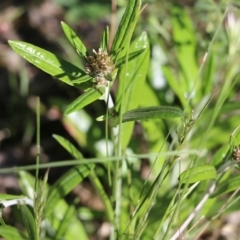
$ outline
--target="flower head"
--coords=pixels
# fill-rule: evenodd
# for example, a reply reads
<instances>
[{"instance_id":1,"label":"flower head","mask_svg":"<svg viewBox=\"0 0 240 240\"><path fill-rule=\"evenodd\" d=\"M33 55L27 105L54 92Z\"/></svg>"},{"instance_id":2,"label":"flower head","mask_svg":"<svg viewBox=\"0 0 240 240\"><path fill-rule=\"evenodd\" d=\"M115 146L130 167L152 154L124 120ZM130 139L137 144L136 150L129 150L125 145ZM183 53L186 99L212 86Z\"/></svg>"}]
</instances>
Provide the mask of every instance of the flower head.
<instances>
[{"instance_id":1,"label":"flower head","mask_svg":"<svg viewBox=\"0 0 240 240\"><path fill-rule=\"evenodd\" d=\"M93 54L95 54L91 56L87 56L86 59L87 63L86 70L89 75L94 77L98 85L106 85L107 83L107 78L106 80L105 76L111 75L114 69L114 65L110 57L107 52L104 51L100 48L97 53L93 48Z\"/></svg>"}]
</instances>

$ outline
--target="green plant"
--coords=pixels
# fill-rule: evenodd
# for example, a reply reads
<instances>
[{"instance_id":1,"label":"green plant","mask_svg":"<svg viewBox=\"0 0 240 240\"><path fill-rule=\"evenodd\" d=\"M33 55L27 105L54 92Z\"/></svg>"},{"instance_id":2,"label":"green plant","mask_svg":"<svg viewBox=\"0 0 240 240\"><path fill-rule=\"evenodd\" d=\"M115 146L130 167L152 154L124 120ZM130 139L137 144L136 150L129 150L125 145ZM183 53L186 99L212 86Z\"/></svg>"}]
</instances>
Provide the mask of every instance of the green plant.
<instances>
[{"instance_id":1,"label":"green plant","mask_svg":"<svg viewBox=\"0 0 240 240\"><path fill-rule=\"evenodd\" d=\"M184 113L178 108L166 106L160 106L159 99L146 81L150 58L149 38L145 32L131 42L132 37L140 12L141 4L140 0L130 0L128 4L111 47L109 45L109 30L106 28L98 51L93 50L93 56L89 55L86 48L70 27L62 23L63 30L68 40L79 55L86 69L81 69L47 51L25 42L9 41L10 46L27 60L39 68L67 84L86 91L65 108L66 115L76 111L99 99L105 99L107 107L106 114L97 119L106 121L106 139L108 139L108 124L110 124L113 135L114 153L103 158L85 159L75 146L63 137L55 134L54 137L76 160L64 162L41 164L16 169L19 174L24 196L19 198L33 206L34 214L25 205L21 208L25 233L11 227L7 230L1 227L1 234L8 239L16 236L20 239L39 239L41 219L45 219L49 224L41 232L43 239L75 239L81 235L81 239L87 239L86 231L74 212L75 206L66 202L63 198L85 178L88 176L105 205L105 216L111 224L110 239L176 239L180 236L188 235L193 238L200 234L202 230L224 212L234 206L240 196L233 194L225 204L218 196L234 191L238 191L239 176L232 178L231 174L234 166L239 166L233 161L236 154L232 155L234 147L239 144L238 135L239 130L236 119L228 120L228 125L223 130L221 117L237 109L238 103L230 101L235 91L240 69L235 64L235 55L231 50L226 63L226 72L221 83L214 85L214 74L215 70L213 45L220 28L215 33L209 47L207 60L203 60L199 69L195 54L197 43L191 20L184 8L173 6L171 16L174 46L178 65L175 69L170 64L162 66L163 72L170 89L177 98ZM37 169L65 165L76 165L66 173L52 186L47 186L47 174L42 182L19 170ZM135 121L143 120L142 125L146 132L150 152L144 155L127 153ZM136 161L142 157L149 157L151 170L145 179L139 178ZM109 198L99 176L95 163L101 163L106 167L108 174L108 186L112 188ZM118 77L119 83L114 105L110 93L110 88ZM228 26L229 47L238 47L236 39L232 39L234 29ZM202 222L197 217L197 213L206 215L209 221ZM5 207L13 197L16 205L16 197L6 195ZM218 147L221 142L226 144L217 151L213 151L213 147ZM230 144L225 143L232 131ZM189 226L191 222L196 223L199 228ZM164 124L171 129L164 133ZM204 149L211 150L211 157ZM228 9L223 16L222 21L229 12ZM173 120L179 116L180 121ZM154 179L149 178L152 172ZM36 196L31 195L35 192Z\"/></svg>"}]
</instances>

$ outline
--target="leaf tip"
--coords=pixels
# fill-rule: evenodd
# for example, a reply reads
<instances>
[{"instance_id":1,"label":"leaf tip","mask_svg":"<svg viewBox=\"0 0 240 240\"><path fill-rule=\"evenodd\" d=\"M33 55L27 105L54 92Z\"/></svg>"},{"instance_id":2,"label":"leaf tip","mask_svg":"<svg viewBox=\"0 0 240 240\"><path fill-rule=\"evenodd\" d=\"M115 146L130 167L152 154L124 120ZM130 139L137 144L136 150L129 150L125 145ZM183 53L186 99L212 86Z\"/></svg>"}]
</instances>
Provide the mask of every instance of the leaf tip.
<instances>
[{"instance_id":1,"label":"leaf tip","mask_svg":"<svg viewBox=\"0 0 240 240\"><path fill-rule=\"evenodd\" d=\"M61 26L65 26L67 24L63 21L60 22Z\"/></svg>"},{"instance_id":2,"label":"leaf tip","mask_svg":"<svg viewBox=\"0 0 240 240\"><path fill-rule=\"evenodd\" d=\"M11 47L14 43L14 40L8 40L8 43Z\"/></svg>"}]
</instances>

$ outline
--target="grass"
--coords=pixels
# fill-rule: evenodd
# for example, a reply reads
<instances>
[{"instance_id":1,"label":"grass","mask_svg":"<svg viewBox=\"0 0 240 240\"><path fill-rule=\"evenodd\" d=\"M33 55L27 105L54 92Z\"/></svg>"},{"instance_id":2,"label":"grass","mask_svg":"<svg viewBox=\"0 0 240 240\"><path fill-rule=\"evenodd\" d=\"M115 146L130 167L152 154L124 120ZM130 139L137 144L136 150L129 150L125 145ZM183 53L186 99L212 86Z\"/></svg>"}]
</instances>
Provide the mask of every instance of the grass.
<instances>
[{"instance_id":1,"label":"grass","mask_svg":"<svg viewBox=\"0 0 240 240\"><path fill-rule=\"evenodd\" d=\"M165 3L165 7L171 11L167 19L158 19L158 14L144 20L151 32L138 34L137 20L140 16L141 4L138 0L129 1L110 49L108 27L104 32L100 46L106 52L96 51L90 58L84 44L67 24L62 23L64 34L87 68L78 67L45 50L24 42L10 41L10 46L18 53L34 65L68 85L82 89L85 92L65 108L65 113L70 114L63 116L63 123L72 129L71 133L80 146L90 149L94 152L95 158L84 158L78 147L63 137L53 133L56 140L73 158L65 161L42 163L38 152L35 165L0 170L0 174L15 171L19 174L19 181L23 195L19 197L1 193L2 204L6 206L19 205L20 211L16 208L16 221L22 223L22 230L7 225L0 227L0 234L6 239L79 239L88 239L96 230L93 223L100 217L101 221L109 223L107 239L197 239L225 216L238 210L239 192L238 159L239 129L237 92L239 88L239 65L237 60L240 48L239 21L239 9L223 3L218 7L211 2L198 2L195 7L190 9L192 14L206 8L208 12L208 19L216 18L217 22L209 37L196 31L194 21L201 21L182 7ZM97 121L90 116L94 141L87 142L86 132L77 125L84 118L76 118L81 113L88 114L83 109L88 105L105 97L106 104L106 114L98 119L106 121L106 131L101 132L93 122ZM67 201L65 197L88 177L105 209L97 213L90 207L80 207L77 201ZM39 169L50 169L64 166L73 166L52 185L47 184L49 170L42 180L38 180ZM40 127L39 118L40 108L38 102L37 113L37 145L40 150ZM95 143L100 143L94 135L98 130L104 143L102 148L97 149ZM163 88L154 87L154 81L164 81ZM118 80L118 88L114 96L110 90ZM145 8L146 13L159 4L156 2ZM35 178L26 171L35 169L36 173ZM154 56L154 50L158 49L158 55ZM218 8L213 11L213 5ZM158 20L163 21L160 26ZM148 164L144 166L146 159ZM171 35L169 29L171 25Z\"/></svg>"}]
</instances>

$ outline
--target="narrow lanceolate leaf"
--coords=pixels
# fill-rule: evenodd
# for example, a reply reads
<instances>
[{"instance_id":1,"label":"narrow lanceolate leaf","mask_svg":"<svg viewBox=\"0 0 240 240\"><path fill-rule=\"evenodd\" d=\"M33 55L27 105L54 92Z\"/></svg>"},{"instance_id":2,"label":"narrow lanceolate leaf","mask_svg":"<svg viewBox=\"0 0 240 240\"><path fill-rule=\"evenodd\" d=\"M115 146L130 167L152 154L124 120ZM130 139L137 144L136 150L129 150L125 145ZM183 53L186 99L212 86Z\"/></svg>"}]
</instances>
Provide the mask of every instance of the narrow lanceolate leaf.
<instances>
[{"instance_id":1,"label":"narrow lanceolate leaf","mask_svg":"<svg viewBox=\"0 0 240 240\"><path fill-rule=\"evenodd\" d=\"M62 147L66 150L74 157L77 159L81 159L83 157L81 153L79 152L75 146L66 139L61 136L54 134L53 135L53 136Z\"/></svg>"},{"instance_id":2,"label":"narrow lanceolate leaf","mask_svg":"<svg viewBox=\"0 0 240 240\"><path fill-rule=\"evenodd\" d=\"M28 235L28 239L35 240L37 240L38 239L37 234L36 227L33 215L31 211L30 211L26 205L21 205L20 208L21 213L24 226L26 228Z\"/></svg>"},{"instance_id":3,"label":"narrow lanceolate leaf","mask_svg":"<svg viewBox=\"0 0 240 240\"><path fill-rule=\"evenodd\" d=\"M178 108L174 107L166 106L157 106L159 107L154 107L140 108L136 109L126 112L123 116L123 122L133 121L140 120L146 120L159 118L164 119L168 119L182 117L183 115L183 111Z\"/></svg>"},{"instance_id":4,"label":"narrow lanceolate leaf","mask_svg":"<svg viewBox=\"0 0 240 240\"><path fill-rule=\"evenodd\" d=\"M3 199L4 200L19 199L25 197L22 195L13 195L1 193L0 196L0 203Z\"/></svg>"},{"instance_id":5,"label":"narrow lanceolate leaf","mask_svg":"<svg viewBox=\"0 0 240 240\"><path fill-rule=\"evenodd\" d=\"M183 183L194 183L200 181L212 179L214 179L217 177L217 173L215 168L213 167L215 166L206 165L202 165L204 166L200 166L189 168L180 175L180 182Z\"/></svg>"},{"instance_id":6,"label":"narrow lanceolate leaf","mask_svg":"<svg viewBox=\"0 0 240 240\"><path fill-rule=\"evenodd\" d=\"M83 108L84 107L100 98L105 92L105 87L102 87L98 88L91 88L89 89L84 93L67 106L65 110L65 114L69 114L73 112Z\"/></svg>"},{"instance_id":7,"label":"narrow lanceolate leaf","mask_svg":"<svg viewBox=\"0 0 240 240\"><path fill-rule=\"evenodd\" d=\"M28 43L20 41L8 41L13 50L19 54L28 61L37 67L56 78L72 86L74 86L73 80L78 81L78 84L89 80L89 78L84 77L87 75L84 71L72 64L58 57L54 54L41 48L40 48Z\"/></svg>"},{"instance_id":8,"label":"narrow lanceolate leaf","mask_svg":"<svg viewBox=\"0 0 240 240\"><path fill-rule=\"evenodd\" d=\"M143 120L158 119L156 118L165 119L169 119L174 118L183 117L184 114L183 111L178 108L174 107L166 106L161 106L155 107L151 107L134 109L123 114L122 121L123 123L132 121ZM119 116L111 116L111 115L108 117L112 126L117 126L119 123ZM100 120L104 120L107 118L103 117L104 118Z\"/></svg>"},{"instance_id":9,"label":"narrow lanceolate leaf","mask_svg":"<svg viewBox=\"0 0 240 240\"><path fill-rule=\"evenodd\" d=\"M45 207L45 214L47 215L51 213L54 209L54 208L58 203L64 197L78 185L83 179L89 175L91 171L94 166L94 164L89 164L87 165L79 165L71 169L58 179L56 183L49 189L49 193Z\"/></svg>"},{"instance_id":10,"label":"narrow lanceolate leaf","mask_svg":"<svg viewBox=\"0 0 240 240\"><path fill-rule=\"evenodd\" d=\"M0 236L7 240L14 240L12 239L21 240L26 240L27 238L28 237L21 232L21 231L14 227L10 226L0 226Z\"/></svg>"},{"instance_id":11,"label":"narrow lanceolate leaf","mask_svg":"<svg viewBox=\"0 0 240 240\"><path fill-rule=\"evenodd\" d=\"M89 88L90 88L91 84L92 83L87 82L91 80L92 80L93 77L87 74L88 75L85 75L81 77L78 79L72 81L72 82L74 85L75 87L75 84L77 88L79 84L81 84L80 88L84 90L84 89ZM84 86L85 85L87 86Z\"/></svg>"},{"instance_id":12,"label":"narrow lanceolate leaf","mask_svg":"<svg viewBox=\"0 0 240 240\"><path fill-rule=\"evenodd\" d=\"M107 26L103 34L102 39L100 46L100 48L106 52L108 52L108 48L109 36L109 27Z\"/></svg>"},{"instance_id":13,"label":"narrow lanceolate leaf","mask_svg":"<svg viewBox=\"0 0 240 240\"><path fill-rule=\"evenodd\" d=\"M61 21L61 25L65 35L70 43L73 47L78 53L83 59L86 56L87 50L84 44L83 43L76 34L66 23L62 22Z\"/></svg>"},{"instance_id":14,"label":"narrow lanceolate leaf","mask_svg":"<svg viewBox=\"0 0 240 240\"><path fill-rule=\"evenodd\" d=\"M120 52L119 52L121 57L125 55L126 51L126 47L129 42L131 38L137 22L140 11L141 4L141 0L129 0L125 11L117 31L114 39L113 42L111 50L111 54L117 53L119 50L124 49Z\"/></svg>"},{"instance_id":15,"label":"narrow lanceolate leaf","mask_svg":"<svg viewBox=\"0 0 240 240\"><path fill-rule=\"evenodd\" d=\"M144 49L140 49L140 50L129 53L128 57L128 61L132 60L141 54L146 48L142 48ZM121 67L122 64L126 62L126 56L124 56L122 57L116 61L115 67L117 68Z\"/></svg>"}]
</instances>

